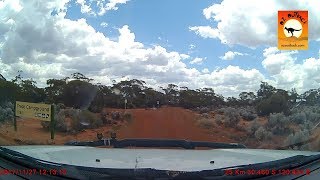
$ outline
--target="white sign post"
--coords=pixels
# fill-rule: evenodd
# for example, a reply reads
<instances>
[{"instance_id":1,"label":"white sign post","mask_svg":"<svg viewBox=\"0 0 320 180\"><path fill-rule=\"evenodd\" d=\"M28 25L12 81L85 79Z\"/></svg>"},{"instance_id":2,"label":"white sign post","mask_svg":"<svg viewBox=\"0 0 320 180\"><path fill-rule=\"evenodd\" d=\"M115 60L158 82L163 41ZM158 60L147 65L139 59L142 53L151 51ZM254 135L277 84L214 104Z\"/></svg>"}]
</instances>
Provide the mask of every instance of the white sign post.
<instances>
[{"instance_id":1,"label":"white sign post","mask_svg":"<svg viewBox=\"0 0 320 180\"><path fill-rule=\"evenodd\" d=\"M125 108L126 110L127 100L127 99L125 99Z\"/></svg>"}]
</instances>

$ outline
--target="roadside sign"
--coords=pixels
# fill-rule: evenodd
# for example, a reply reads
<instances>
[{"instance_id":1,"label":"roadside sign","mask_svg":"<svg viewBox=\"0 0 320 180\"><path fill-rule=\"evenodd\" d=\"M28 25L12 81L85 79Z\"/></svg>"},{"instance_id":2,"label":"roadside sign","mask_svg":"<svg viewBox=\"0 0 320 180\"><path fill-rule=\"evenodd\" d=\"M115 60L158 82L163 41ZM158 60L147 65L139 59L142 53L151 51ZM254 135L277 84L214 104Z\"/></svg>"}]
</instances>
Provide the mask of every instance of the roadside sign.
<instances>
[{"instance_id":1,"label":"roadside sign","mask_svg":"<svg viewBox=\"0 0 320 180\"><path fill-rule=\"evenodd\" d=\"M15 112L16 116L20 116L21 117L38 119L44 121L51 121L51 105L45 104L33 103L16 101L16 108Z\"/></svg>"}]
</instances>

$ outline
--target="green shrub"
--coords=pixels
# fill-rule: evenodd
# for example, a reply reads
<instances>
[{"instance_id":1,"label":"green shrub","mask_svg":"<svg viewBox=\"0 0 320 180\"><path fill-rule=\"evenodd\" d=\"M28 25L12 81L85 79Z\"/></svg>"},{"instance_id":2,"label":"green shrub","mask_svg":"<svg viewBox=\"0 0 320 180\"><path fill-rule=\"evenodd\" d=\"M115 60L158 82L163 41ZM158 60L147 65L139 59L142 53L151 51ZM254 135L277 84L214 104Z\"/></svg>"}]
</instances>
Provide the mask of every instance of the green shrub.
<instances>
[{"instance_id":1,"label":"green shrub","mask_svg":"<svg viewBox=\"0 0 320 180\"><path fill-rule=\"evenodd\" d=\"M210 115L207 113L202 113L201 116L203 118L210 118Z\"/></svg>"},{"instance_id":2,"label":"green shrub","mask_svg":"<svg viewBox=\"0 0 320 180\"><path fill-rule=\"evenodd\" d=\"M272 94L269 98L261 100L257 105L256 107L258 114L264 116L264 115L268 115L271 113L283 113L287 114L289 112L289 108L288 101L285 96L284 96L280 93L274 93L276 94Z\"/></svg>"},{"instance_id":3,"label":"green shrub","mask_svg":"<svg viewBox=\"0 0 320 180\"><path fill-rule=\"evenodd\" d=\"M69 129L66 122L65 118L65 114L64 110L61 110L55 117L55 127L57 131L66 132L69 130Z\"/></svg>"},{"instance_id":4,"label":"green shrub","mask_svg":"<svg viewBox=\"0 0 320 180\"><path fill-rule=\"evenodd\" d=\"M292 121L298 124L302 124L306 122L307 121L307 117L305 113L304 112L300 112L298 113L292 114L290 117L291 120L292 118Z\"/></svg>"},{"instance_id":5,"label":"green shrub","mask_svg":"<svg viewBox=\"0 0 320 180\"><path fill-rule=\"evenodd\" d=\"M121 115L119 111L118 113L117 111L115 112L111 112L111 116L113 120L117 120L121 119Z\"/></svg>"},{"instance_id":6,"label":"green shrub","mask_svg":"<svg viewBox=\"0 0 320 180\"><path fill-rule=\"evenodd\" d=\"M71 108L67 109L65 109L64 112L66 117L70 117L70 118L78 116L79 110Z\"/></svg>"},{"instance_id":7,"label":"green shrub","mask_svg":"<svg viewBox=\"0 0 320 180\"><path fill-rule=\"evenodd\" d=\"M55 111L59 112L60 110L65 109L66 109L66 106L62 103L57 103L59 104L55 105Z\"/></svg>"},{"instance_id":8,"label":"green shrub","mask_svg":"<svg viewBox=\"0 0 320 180\"><path fill-rule=\"evenodd\" d=\"M0 104L0 122L7 121L12 121L14 117L14 107L13 103L9 102L4 102Z\"/></svg>"},{"instance_id":9,"label":"green shrub","mask_svg":"<svg viewBox=\"0 0 320 180\"><path fill-rule=\"evenodd\" d=\"M66 118L67 110L61 110L58 112L59 111L54 111L56 112L55 115L55 123L54 125L56 130L62 132L66 132L70 129L68 129L67 124L65 120L65 119ZM42 127L48 130L50 129L50 121L41 121L41 123ZM69 110L68 110L69 113L71 111Z\"/></svg>"},{"instance_id":10,"label":"green shrub","mask_svg":"<svg viewBox=\"0 0 320 180\"><path fill-rule=\"evenodd\" d=\"M219 114L216 114L214 117L214 121L217 123L215 124L222 125L224 121L224 116Z\"/></svg>"},{"instance_id":11,"label":"green shrub","mask_svg":"<svg viewBox=\"0 0 320 180\"><path fill-rule=\"evenodd\" d=\"M258 128L254 134L257 139L260 140L270 139L272 137L272 133L268 131L263 127L262 126Z\"/></svg>"},{"instance_id":12,"label":"green shrub","mask_svg":"<svg viewBox=\"0 0 320 180\"><path fill-rule=\"evenodd\" d=\"M203 118L198 121L200 126L207 129L212 129L210 128L214 127L214 120L213 119L209 119Z\"/></svg>"},{"instance_id":13,"label":"green shrub","mask_svg":"<svg viewBox=\"0 0 320 180\"><path fill-rule=\"evenodd\" d=\"M306 114L306 119L311 122L319 122L320 118L320 114L316 113L317 112L309 111L308 110L304 113Z\"/></svg>"},{"instance_id":14,"label":"green shrub","mask_svg":"<svg viewBox=\"0 0 320 180\"><path fill-rule=\"evenodd\" d=\"M241 116L244 120L251 121L255 119L256 117L257 119L257 115L254 110L255 109L245 108L241 108L239 111L239 112Z\"/></svg>"},{"instance_id":15,"label":"green shrub","mask_svg":"<svg viewBox=\"0 0 320 180\"><path fill-rule=\"evenodd\" d=\"M309 121L304 122L306 123L300 124L300 126L301 130L305 130L310 131L313 129L315 124Z\"/></svg>"},{"instance_id":16,"label":"green shrub","mask_svg":"<svg viewBox=\"0 0 320 180\"><path fill-rule=\"evenodd\" d=\"M200 107L202 108L197 108L197 109L199 112L201 114L210 112L210 108L206 107Z\"/></svg>"},{"instance_id":17,"label":"green shrub","mask_svg":"<svg viewBox=\"0 0 320 180\"><path fill-rule=\"evenodd\" d=\"M226 127L233 127L233 128L237 127L238 124L240 120L240 115L238 110L232 107L227 107L225 108L221 108L217 110L216 109L216 113L223 113L223 115L217 114L215 116L215 122L218 124L222 124L222 121ZM204 115L206 114L201 114Z\"/></svg>"},{"instance_id":18,"label":"green shrub","mask_svg":"<svg viewBox=\"0 0 320 180\"><path fill-rule=\"evenodd\" d=\"M309 131L305 130L301 130L303 131L299 131L293 134L291 134L287 137L286 142L287 145L292 145L294 144L303 142L309 139L310 137ZM309 146L310 145L306 144L299 147L294 147L294 149L301 150L309 150Z\"/></svg>"},{"instance_id":19,"label":"green shrub","mask_svg":"<svg viewBox=\"0 0 320 180\"><path fill-rule=\"evenodd\" d=\"M81 111L79 115L79 119L81 122L85 122L89 123L89 128L97 128L102 126L103 125L103 121L99 118L98 117L97 115L87 110L82 110L84 111Z\"/></svg>"},{"instance_id":20,"label":"green shrub","mask_svg":"<svg viewBox=\"0 0 320 180\"><path fill-rule=\"evenodd\" d=\"M288 124L290 122L288 117L287 117L282 113L273 113L275 114L270 114L267 124L267 128L273 132L273 133L277 135L281 135L285 134L290 131Z\"/></svg>"},{"instance_id":21,"label":"green shrub","mask_svg":"<svg viewBox=\"0 0 320 180\"><path fill-rule=\"evenodd\" d=\"M318 106L302 106L304 105L296 107L292 110L292 114L290 117L291 120L303 126L307 125L305 124L310 124L314 125L314 124L319 122L320 120L320 107Z\"/></svg>"},{"instance_id":22,"label":"green shrub","mask_svg":"<svg viewBox=\"0 0 320 180\"><path fill-rule=\"evenodd\" d=\"M247 130L251 137L254 136L255 132L257 131L260 126L259 122L258 124L258 119L257 118L250 124L252 125L248 126Z\"/></svg>"},{"instance_id":23,"label":"green shrub","mask_svg":"<svg viewBox=\"0 0 320 180\"><path fill-rule=\"evenodd\" d=\"M227 107L229 108L225 108L224 113L225 118L224 123L225 126L228 127L236 127L238 124L240 120L240 115L236 108Z\"/></svg>"},{"instance_id":24,"label":"green shrub","mask_svg":"<svg viewBox=\"0 0 320 180\"><path fill-rule=\"evenodd\" d=\"M257 119L257 115L256 114L244 113L245 114L241 114L241 115L244 120L251 121L255 119L256 117Z\"/></svg>"},{"instance_id":25,"label":"green shrub","mask_svg":"<svg viewBox=\"0 0 320 180\"><path fill-rule=\"evenodd\" d=\"M87 110L71 109L61 109L55 116L55 128L57 131L64 132L75 131L79 131L86 128L97 128L102 126L103 125L103 121L95 114ZM41 122L42 127L46 129L50 129L50 122L41 121L43 122ZM66 118L67 118L71 119L71 123L69 126Z\"/></svg>"},{"instance_id":26,"label":"green shrub","mask_svg":"<svg viewBox=\"0 0 320 180\"><path fill-rule=\"evenodd\" d=\"M103 109L103 106L101 105L92 105L92 103L88 109L92 112L97 113L101 113Z\"/></svg>"},{"instance_id":27,"label":"green shrub","mask_svg":"<svg viewBox=\"0 0 320 180\"><path fill-rule=\"evenodd\" d=\"M216 110L215 109L215 113L220 114L224 113L225 109L226 108L220 108Z\"/></svg>"},{"instance_id":28,"label":"green shrub","mask_svg":"<svg viewBox=\"0 0 320 180\"><path fill-rule=\"evenodd\" d=\"M111 124L112 123L112 119L107 116L110 115L106 112L101 112L100 115L101 119L104 125L105 124Z\"/></svg>"}]
</instances>

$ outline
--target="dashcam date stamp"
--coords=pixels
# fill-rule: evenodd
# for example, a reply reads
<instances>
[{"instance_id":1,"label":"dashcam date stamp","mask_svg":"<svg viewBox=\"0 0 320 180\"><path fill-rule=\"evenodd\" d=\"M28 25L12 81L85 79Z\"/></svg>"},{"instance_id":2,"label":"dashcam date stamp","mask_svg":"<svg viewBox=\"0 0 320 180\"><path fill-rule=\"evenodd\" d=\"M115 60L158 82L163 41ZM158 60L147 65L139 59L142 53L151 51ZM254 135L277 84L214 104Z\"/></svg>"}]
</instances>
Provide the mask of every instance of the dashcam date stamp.
<instances>
[{"instance_id":1,"label":"dashcam date stamp","mask_svg":"<svg viewBox=\"0 0 320 180\"><path fill-rule=\"evenodd\" d=\"M239 169L227 169L224 171L225 175L231 176L244 175L260 176L259 175L263 176L274 175L298 175L296 176L303 175L309 175L311 171L309 170L311 169L249 169L245 170Z\"/></svg>"},{"instance_id":2,"label":"dashcam date stamp","mask_svg":"<svg viewBox=\"0 0 320 180\"><path fill-rule=\"evenodd\" d=\"M31 176L35 175L48 176L59 176L68 174L66 169L0 169L0 176L7 175L16 175Z\"/></svg>"}]
</instances>

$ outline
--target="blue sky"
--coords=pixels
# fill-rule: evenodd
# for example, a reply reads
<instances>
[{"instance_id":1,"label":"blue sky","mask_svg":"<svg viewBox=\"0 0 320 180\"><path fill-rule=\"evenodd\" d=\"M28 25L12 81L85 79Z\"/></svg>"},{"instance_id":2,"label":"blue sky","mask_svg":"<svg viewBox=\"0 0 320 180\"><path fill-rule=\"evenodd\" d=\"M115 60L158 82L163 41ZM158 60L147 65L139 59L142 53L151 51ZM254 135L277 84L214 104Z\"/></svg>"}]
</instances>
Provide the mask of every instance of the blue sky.
<instances>
[{"instance_id":1,"label":"blue sky","mask_svg":"<svg viewBox=\"0 0 320 180\"><path fill-rule=\"evenodd\" d=\"M120 35L117 29L127 24L136 37L136 41L142 42L145 46L151 46L155 44L160 45L168 50L188 54L191 56L189 60L197 57L202 58L206 58L202 64L187 64L190 68L194 67L200 69L207 68L213 70L231 65L241 66L248 68L257 68L262 70L261 61L263 60L255 57L254 51L246 47L236 46L231 48L226 45L221 45L220 40L216 39L204 39L200 38L193 32L189 31L189 26L204 25L216 25L216 22L206 20L202 13L203 9L215 3L219 3L220 1L205 0L201 1L192 1L178 0L174 1L166 0L160 1L136 0L132 0L124 5L119 5L119 10L109 12L102 16L95 16L88 14L84 14L80 12L80 5L74 5L68 10L67 17L74 20L81 18L85 18L90 25L107 36L116 38ZM254 53L247 56L241 56L233 61L222 61L219 57L229 50L247 53ZM107 22L109 26L105 27L100 26L101 22ZM92 6L94 11L98 11L96 6ZM260 49L259 54L260 56L263 49ZM192 50L189 46L195 46Z\"/></svg>"},{"instance_id":2,"label":"blue sky","mask_svg":"<svg viewBox=\"0 0 320 180\"><path fill-rule=\"evenodd\" d=\"M100 32L115 39L120 35L117 29L125 25L129 25L130 30L134 32L137 40L147 46L151 46L155 44L160 45L171 51L176 51L190 55L189 61L196 57L203 58L207 58L200 64L187 64L188 67L200 69L206 68L211 71L220 68L224 68L230 65L243 67L248 69L255 68L261 71L265 71L261 64L263 60L262 54L265 46L259 47L253 50L250 48L238 45L230 46L222 44L219 39L206 39L200 38L193 32L189 31L189 27L198 25L205 26L216 26L217 22L207 20L202 13L203 9L216 3L221 3L221 1L205 0L200 1L170 0L155 1L145 0L132 0L123 5L119 5L118 11L111 11L102 16L96 16L81 13L80 9L80 5L73 5L68 9L67 18L75 20L85 18L90 25ZM302 63L302 59L318 56L318 48L314 45L318 43L311 42L310 48L307 53L297 53L298 63ZM231 61L225 61L220 58L226 51L233 51L248 54L244 56L239 56ZM101 27L101 22L107 22L108 27ZM98 11L98 7L92 4L93 11ZM275 13L274 18L278 18Z\"/></svg>"},{"instance_id":3,"label":"blue sky","mask_svg":"<svg viewBox=\"0 0 320 180\"><path fill-rule=\"evenodd\" d=\"M217 1L211 0L164 0L160 1L142 0L50 0L46 1L25 0L0 1L0 37L0 73L8 78L14 77L18 70L22 70L24 78L32 78L38 81L38 86L45 86L45 80L49 78L62 78L77 70L104 84L109 84L114 80L120 80L124 78L131 78L144 79L150 86L155 88L170 83L193 88L210 87L214 88L217 93L227 96L236 96L243 91L256 91L261 81L265 81L277 87L289 90L294 87L300 92L313 88L318 88L320 82L319 37L318 29L320 29L318 13L320 9L320 2L310 2L302 3L296 0L288 2L272 0L263 2L255 0L246 0L242 1L224 0ZM309 49L304 51L281 51L277 49L277 10L303 9L309 11Z\"/></svg>"}]
</instances>

